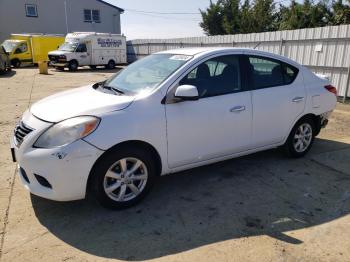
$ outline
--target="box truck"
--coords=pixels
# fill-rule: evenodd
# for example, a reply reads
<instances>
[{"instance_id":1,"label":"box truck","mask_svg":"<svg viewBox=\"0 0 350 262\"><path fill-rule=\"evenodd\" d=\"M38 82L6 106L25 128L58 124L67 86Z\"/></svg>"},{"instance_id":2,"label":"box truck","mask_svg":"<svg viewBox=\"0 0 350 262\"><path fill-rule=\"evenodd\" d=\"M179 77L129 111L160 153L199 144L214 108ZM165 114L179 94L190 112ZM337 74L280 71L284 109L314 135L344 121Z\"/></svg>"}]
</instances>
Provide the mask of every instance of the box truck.
<instances>
[{"instance_id":1,"label":"box truck","mask_svg":"<svg viewBox=\"0 0 350 262\"><path fill-rule=\"evenodd\" d=\"M124 64L127 62L126 47L126 38L122 35L106 33L86 32L76 32L67 34L64 44L56 51L49 52L49 58L51 65L60 70L67 68L71 71L77 70L79 66L90 66L93 70L97 66L104 66L110 69L114 68L116 64Z\"/></svg>"},{"instance_id":2,"label":"box truck","mask_svg":"<svg viewBox=\"0 0 350 262\"><path fill-rule=\"evenodd\" d=\"M0 74L2 74L6 72L11 70L11 66L10 61L8 54L4 48L4 47L0 45Z\"/></svg>"},{"instance_id":3,"label":"box truck","mask_svg":"<svg viewBox=\"0 0 350 262\"><path fill-rule=\"evenodd\" d=\"M63 35L57 35L35 34L12 34L9 39L5 40L2 45L9 54L11 63L16 68L20 67L22 63L27 63L36 64L39 62L48 61L48 55L49 51L55 50L63 43L65 39Z\"/></svg>"}]
</instances>

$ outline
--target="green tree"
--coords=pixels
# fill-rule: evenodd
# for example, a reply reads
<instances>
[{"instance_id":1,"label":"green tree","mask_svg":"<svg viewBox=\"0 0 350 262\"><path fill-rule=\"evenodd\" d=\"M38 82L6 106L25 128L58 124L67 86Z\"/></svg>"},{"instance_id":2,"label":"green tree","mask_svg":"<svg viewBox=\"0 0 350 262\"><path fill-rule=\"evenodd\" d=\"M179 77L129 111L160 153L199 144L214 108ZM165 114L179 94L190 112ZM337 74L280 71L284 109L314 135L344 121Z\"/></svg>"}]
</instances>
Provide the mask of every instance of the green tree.
<instances>
[{"instance_id":1,"label":"green tree","mask_svg":"<svg viewBox=\"0 0 350 262\"><path fill-rule=\"evenodd\" d=\"M239 15L240 20L239 23L240 33L251 33L253 32L252 15L252 9L249 0L245 0L240 10L240 17Z\"/></svg>"},{"instance_id":2,"label":"green tree","mask_svg":"<svg viewBox=\"0 0 350 262\"><path fill-rule=\"evenodd\" d=\"M349 24L350 22L350 8L349 4L345 4L344 5L343 0L338 0L334 2L333 2L332 6L333 12L331 23L334 25Z\"/></svg>"},{"instance_id":3,"label":"green tree","mask_svg":"<svg viewBox=\"0 0 350 262\"><path fill-rule=\"evenodd\" d=\"M251 14L253 15L251 16L252 22L252 31L255 32L262 32L271 31L275 29L274 27L275 13L275 5L273 0L255 0L253 6Z\"/></svg>"},{"instance_id":4,"label":"green tree","mask_svg":"<svg viewBox=\"0 0 350 262\"><path fill-rule=\"evenodd\" d=\"M223 26L223 11L222 7L220 3L214 3L210 0L210 4L208 8L204 11L200 10L200 11L202 18L202 22L199 24L207 35L216 35L225 34L225 32Z\"/></svg>"},{"instance_id":5,"label":"green tree","mask_svg":"<svg viewBox=\"0 0 350 262\"><path fill-rule=\"evenodd\" d=\"M217 3L221 4L221 5L223 12L223 28L226 34L233 34L240 33L240 10L239 5L240 1L238 0L221 0Z\"/></svg>"}]
</instances>

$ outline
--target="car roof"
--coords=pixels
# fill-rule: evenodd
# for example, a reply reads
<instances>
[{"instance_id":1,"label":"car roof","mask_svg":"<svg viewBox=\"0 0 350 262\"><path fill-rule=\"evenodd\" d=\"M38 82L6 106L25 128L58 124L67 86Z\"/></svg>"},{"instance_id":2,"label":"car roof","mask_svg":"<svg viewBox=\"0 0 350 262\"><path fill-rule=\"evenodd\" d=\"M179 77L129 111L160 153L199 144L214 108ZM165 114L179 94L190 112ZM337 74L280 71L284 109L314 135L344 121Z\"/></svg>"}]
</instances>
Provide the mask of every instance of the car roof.
<instances>
[{"instance_id":1,"label":"car roof","mask_svg":"<svg viewBox=\"0 0 350 262\"><path fill-rule=\"evenodd\" d=\"M182 48L164 51L159 52L156 54L171 54L188 55L195 56L199 55L200 56L204 55L217 54L224 53L228 51L234 51L240 53L248 53L252 55L258 55L265 56L283 61L296 66L301 66L298 63L286 57L276 54L264 51L262 51L250 48L246 48L226 47L197 47L195 48Z\"/></svg>"}]
</instances>

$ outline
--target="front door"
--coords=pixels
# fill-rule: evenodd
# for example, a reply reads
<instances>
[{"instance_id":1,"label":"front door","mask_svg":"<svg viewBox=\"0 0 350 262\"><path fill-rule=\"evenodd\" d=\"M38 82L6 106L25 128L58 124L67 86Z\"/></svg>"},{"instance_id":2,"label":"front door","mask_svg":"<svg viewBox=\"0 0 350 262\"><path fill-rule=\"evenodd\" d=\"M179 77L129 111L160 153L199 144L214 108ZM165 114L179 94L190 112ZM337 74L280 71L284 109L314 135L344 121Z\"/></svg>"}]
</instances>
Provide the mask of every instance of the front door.
<instances>
[{"instance_id":1,"label":"front door","mask_svg":"<svg viewBox=\"0 0 350 262\"><path fill-rule=\"evenodd\" d=\"M210 59L196 67L179 82L179 85L193 85L197 87L199 94L199 100L195 101L180 101L166 104L167 129L168 149L168 159L169 167L172 168L216 158L247 150L249 149L251 140L251 123L252 117L251 96L250 91L246 91L242 85L240 67L240 56L236 55L227 55Z\"/></svg>"},{"instance_id":2,"label":"front door","mask_svg":"<svg viewBox=\"0 0 350 262\"><path fill-rule=\"evenodd\" d=\"M82 44L79 44L75 52L77 53L78 58L78 62L80 66L89 65L91 64L91 55L89 51L88 53L87 46L85 43L80 43Z\"/></svg>"}]
</instances>

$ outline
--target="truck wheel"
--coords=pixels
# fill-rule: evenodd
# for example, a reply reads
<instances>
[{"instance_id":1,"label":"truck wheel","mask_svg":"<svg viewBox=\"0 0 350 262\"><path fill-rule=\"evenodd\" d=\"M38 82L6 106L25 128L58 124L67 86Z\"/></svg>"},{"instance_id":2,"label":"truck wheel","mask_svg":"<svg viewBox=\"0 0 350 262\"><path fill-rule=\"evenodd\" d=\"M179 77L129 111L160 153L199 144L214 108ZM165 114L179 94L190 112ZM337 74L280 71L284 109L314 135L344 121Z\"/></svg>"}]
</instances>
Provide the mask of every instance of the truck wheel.
<instances>
[{"instance_id":1,"label":"truck wheel","mask_svg":"<svg viewBox=\"0 0 350 262\"><path fill-rule=\"evenodd\" d=\"M21 65L21 61L17 59L15 59L11 61L11 64L14 66L12 67L19 68Z\"/></svg>"},{"instance_id":2,"label":"truck wheel","mask_svg":"<svg viewBox=\"0 0 350 262\"><path fill-rule=\"evenodd\" d=\"M114 60L110 60L106 66L107 69L114 69L116 64L115 64Z\"/></svg>"},{"instance_id":3,"label":"truck wheel","mask_svg":"<svg viewBox=\"0 0 350 262\"><path fill-rule=\"evenodd\" d=\"M74 60L72 61L70 61L68 67L70 72L71 71L76 71L78 68L78 62Z\"/></svg>"}]
</instances>

